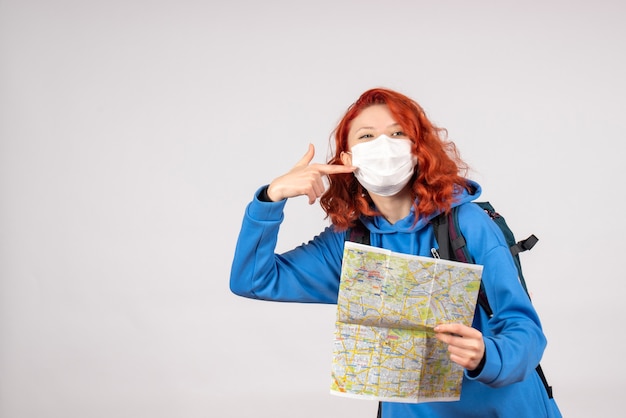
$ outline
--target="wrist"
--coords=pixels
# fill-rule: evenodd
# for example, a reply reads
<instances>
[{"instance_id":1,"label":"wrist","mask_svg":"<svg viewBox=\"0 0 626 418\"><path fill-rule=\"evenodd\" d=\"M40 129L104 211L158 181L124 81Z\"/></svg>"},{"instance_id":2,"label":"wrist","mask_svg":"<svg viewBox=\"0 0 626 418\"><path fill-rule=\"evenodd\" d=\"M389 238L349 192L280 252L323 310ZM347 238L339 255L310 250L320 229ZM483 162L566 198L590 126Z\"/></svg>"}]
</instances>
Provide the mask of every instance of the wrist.
<instances>
[{"instance_id":1,"label":"wrist","mask_svg":"<svg viewBox=\"0 0 626 418\"><path fill-rule=\"evenodd\" d=\"M267 186L266 191L266 196L269 202L277 202L282 200L285 198L282 196L277 196L277 194L276 187L272 184L274 183L271 183Z\"/></svg>"},{"instance_id":2,"label":"wrist","mask_svg":"<svg viewBox=\"0 0 626 418\"><path fill-rule=\"evenodd\" d=\"M269 186L265 186L259 191L258 195L258 199L263 202L273 202L273 201L269 196L268 192Z\"/></svg>"}]
</instances>

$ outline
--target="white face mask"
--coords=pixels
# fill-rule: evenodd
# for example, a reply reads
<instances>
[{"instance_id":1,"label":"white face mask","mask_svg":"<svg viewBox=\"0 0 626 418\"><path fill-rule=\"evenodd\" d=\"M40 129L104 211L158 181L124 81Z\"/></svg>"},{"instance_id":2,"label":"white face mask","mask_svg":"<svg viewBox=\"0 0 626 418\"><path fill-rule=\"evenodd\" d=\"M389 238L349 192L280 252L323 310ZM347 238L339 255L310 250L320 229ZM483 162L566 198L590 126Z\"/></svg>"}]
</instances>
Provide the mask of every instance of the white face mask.
<instances>
[{"instance_id":1,"label":"white face mask","mask_svg":"<svg viewBox=\"0 0 626 418\"><path fill-rule=\"evenodd\" d=\"M382 196L391 196L399 192L407 185L413 174L417 159L411 152L412 142L407 139L394 139L382 134L376 139L353 146L351 151L352 157L352 165L359 168L353 173L361 185L370 192Z\"/></svg>"}]
</instances>

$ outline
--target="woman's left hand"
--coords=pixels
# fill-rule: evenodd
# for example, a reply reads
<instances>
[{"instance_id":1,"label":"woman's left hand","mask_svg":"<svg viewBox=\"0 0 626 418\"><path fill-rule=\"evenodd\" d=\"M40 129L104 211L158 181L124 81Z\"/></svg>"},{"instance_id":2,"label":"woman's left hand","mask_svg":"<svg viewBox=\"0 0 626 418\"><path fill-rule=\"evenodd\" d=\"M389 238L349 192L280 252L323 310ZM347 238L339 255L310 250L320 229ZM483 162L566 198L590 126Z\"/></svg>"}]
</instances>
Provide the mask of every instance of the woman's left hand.
<instances>
[{"instance_id":1,"label":"woman's left hand","mask_svg":"<svg viewBox=\"0 0 626 418\"><path fill-rule=\"evenodd\" d=\"M479 365L485 353L485 347L483 337L481 332L471 327L466 326L462 324L440 324L434 328L437 339L447 344L451 360L470 371L475 370Z\"/></svg>"}]
</instances>

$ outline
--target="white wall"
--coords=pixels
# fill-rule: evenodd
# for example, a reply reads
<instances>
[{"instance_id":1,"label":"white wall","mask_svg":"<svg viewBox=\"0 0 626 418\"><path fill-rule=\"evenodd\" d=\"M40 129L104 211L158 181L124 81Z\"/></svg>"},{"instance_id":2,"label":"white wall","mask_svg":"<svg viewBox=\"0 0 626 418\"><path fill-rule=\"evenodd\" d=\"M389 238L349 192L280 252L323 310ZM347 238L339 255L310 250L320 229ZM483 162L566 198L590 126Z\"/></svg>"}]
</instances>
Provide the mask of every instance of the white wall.
<instances>
[{"instance_id":1,"label":"white wall","mask_svg":"<svg viewBox=\"0 0 626 418\"><path fill-rule=\"evenodd\" d=\"M376 404L328 395L334 307L270 303L239 299L228 291L230 263L243 211L256 188L290 168L313 141L324 161L330 132L349 104L365 89L381 86L397 89L420 101L433 121L447 128L484 187L484 196L500 209L519 236L534 233L541 239L534 251L523 255L524 270L550 342L543 363L565 417L611 416L622 403L624 365L621 326L626 277L620 264L625 224L622 215L626 82L624 6L619 0L575 1L262 1L124 0L92 1L0 0L0 416L4 418L77 417L373 417ZM281 250L306 241L326 225L321 209L298 198L289 203L280 241Z\"/></svg>"}]
</instances>

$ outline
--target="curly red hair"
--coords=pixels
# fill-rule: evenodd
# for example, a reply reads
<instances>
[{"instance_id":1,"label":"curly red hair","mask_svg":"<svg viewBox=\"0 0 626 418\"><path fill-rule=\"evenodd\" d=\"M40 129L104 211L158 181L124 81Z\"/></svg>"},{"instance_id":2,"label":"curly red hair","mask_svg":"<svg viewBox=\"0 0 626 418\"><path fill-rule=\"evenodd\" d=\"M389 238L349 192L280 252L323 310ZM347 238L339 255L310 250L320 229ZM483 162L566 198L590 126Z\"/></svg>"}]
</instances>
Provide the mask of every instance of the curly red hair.
<instances>
[{"instance_id":1,"label":"curly red hair","mask_svg":"<svg viewBox=\"0 0 626 418\"><path fill-rule=\"evenodd\" d=\"M453 202L454 194L462 188L468 188L468 182L463 176L467 170L467 166L461 159L455 144L447 139L447 133L445 129L437 127L429 120L421 106L409 97L389 89L375 88L365 92L350 106L334 131L335 141L334 155L327 164L342 165L341 154L348 151L348 133L352 122L366 107L382 104L387 106L397 122L413 143L412 151L417 158L416 172L410 182L416 213L420 217L427 217L435 213L449 211ZM378 215L367 192L360 184L353 174L329 174L329 187L320 199L321 206L338 230L344 230L353 225L356 219L361 216L373 216Z\"/></svg>"}]
</instances>

